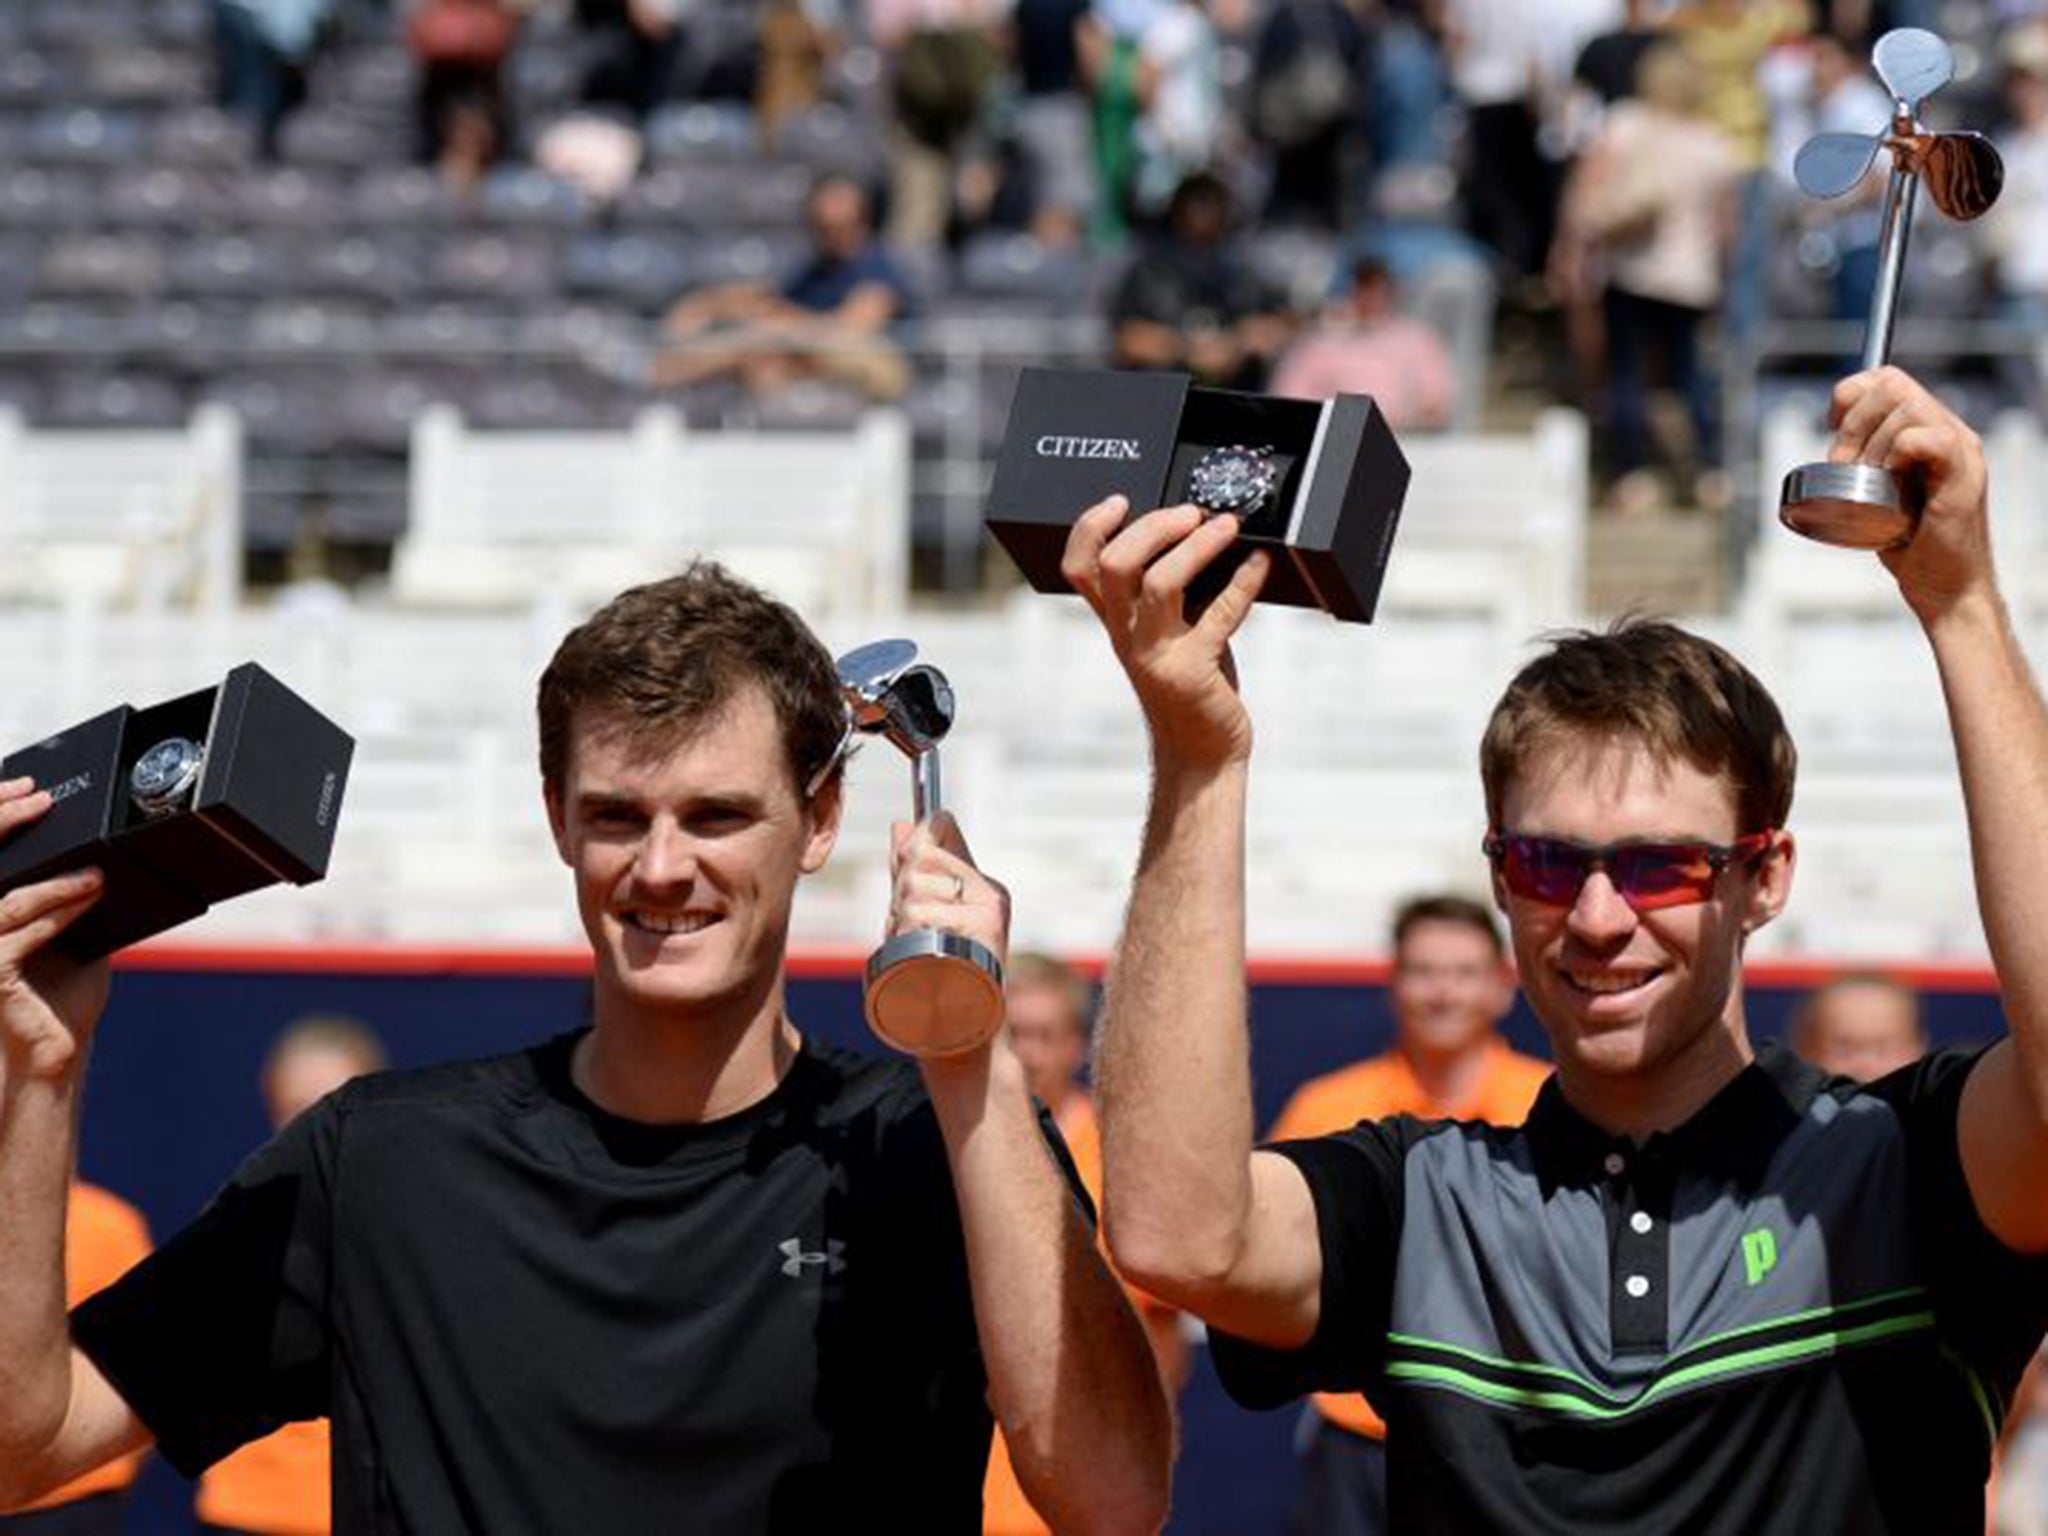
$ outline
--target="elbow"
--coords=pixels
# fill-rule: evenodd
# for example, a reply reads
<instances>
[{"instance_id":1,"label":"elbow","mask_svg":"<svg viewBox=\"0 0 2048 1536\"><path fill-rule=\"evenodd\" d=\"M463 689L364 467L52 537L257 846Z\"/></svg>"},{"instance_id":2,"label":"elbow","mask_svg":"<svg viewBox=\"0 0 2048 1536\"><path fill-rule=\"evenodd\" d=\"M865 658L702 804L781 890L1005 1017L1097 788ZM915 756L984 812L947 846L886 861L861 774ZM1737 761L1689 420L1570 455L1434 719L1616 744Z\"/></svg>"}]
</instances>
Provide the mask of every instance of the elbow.
<instances>
[{"instance_id":1,"label":"elbow","mask_svg":"<svg viewBox=\"0 0 2048 1536\"><path fill-rule=\"evenodd\" d=\"M1168 1221L1148 1221L1132 1214L1121 1219L1105 1209L1104 1237L1113 1264L1119 1276L1158 1299L1201 1315L1201 1299L1226 1287L1241 1254L1241 1234L1236 1227L1177 1225Z\"/></svg>"}]
</instances>

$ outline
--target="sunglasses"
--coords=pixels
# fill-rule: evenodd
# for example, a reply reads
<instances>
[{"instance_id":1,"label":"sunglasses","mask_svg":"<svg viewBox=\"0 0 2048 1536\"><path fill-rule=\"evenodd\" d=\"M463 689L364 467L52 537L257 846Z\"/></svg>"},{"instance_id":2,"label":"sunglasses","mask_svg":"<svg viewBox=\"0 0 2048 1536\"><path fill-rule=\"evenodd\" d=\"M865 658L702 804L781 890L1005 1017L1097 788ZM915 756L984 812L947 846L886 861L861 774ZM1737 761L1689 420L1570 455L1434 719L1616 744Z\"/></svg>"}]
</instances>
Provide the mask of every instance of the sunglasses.
<instances>
[{"instance_id":1,"label":"sunglasses","mask_svg":"<svg viewBox=\"0 0 2048 1536\"><path fill-rule=\"evenodd\" d=\"M1703 843L1628 843L1591 847L1567 840L1490 831L1481 848L1512 896L1563 909L1575 905L1581 888L1594 869L1602 869L1632 910L1638 913L1708 901L1719 873L1733 862L1750 860L1770 848L1775 829L1749 834L1726 846Z\"/></svg>"}]
</instances>

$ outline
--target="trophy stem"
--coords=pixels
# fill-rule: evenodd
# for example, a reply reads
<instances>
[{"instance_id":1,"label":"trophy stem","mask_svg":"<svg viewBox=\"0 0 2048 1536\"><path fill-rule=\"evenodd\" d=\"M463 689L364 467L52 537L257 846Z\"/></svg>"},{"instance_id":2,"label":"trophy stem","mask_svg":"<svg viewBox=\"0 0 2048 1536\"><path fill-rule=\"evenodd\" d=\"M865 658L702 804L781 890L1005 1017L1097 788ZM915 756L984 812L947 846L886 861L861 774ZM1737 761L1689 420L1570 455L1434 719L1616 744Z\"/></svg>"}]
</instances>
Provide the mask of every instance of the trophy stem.
<instances>
[{"instance_id":1,"label":"trophy stem","mask_svg":"<svg viewBox=\"0 0 2048 1536\"><path fill-rule=\"evenodd\" d=\"M913 787L915 820L920 823L930 822L943 811L941 772L938 748L934 746L913 758Z\"/></svg>"},{"instance_id":2,"label":"trophy stem","mask_svg":"<svg viewBox=\"0 0 2048 1536\"><path fill-rule=\"evenodd\" d=\"M1902 277L1919 183L1919 175L1895 159L1885 194L1878 268L1873 289L1862 365L1865 370L1881 366L1889 361Z\"/></svg>"}]
</instances>

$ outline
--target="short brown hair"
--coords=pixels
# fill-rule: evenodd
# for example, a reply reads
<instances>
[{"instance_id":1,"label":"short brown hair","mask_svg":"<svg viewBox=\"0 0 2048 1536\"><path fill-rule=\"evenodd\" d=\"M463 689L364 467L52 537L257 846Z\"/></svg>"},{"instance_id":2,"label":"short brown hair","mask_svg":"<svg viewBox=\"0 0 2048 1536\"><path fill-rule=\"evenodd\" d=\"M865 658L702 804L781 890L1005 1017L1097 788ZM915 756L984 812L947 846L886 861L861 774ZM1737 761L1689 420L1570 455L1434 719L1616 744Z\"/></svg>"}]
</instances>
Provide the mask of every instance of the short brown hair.
<instances>
[{"instance_id":1,"label":"short brown hair","mask_svg":"<svg viewBox=\"0 0 2048 1536\"><path fill-rule=\"evenodd\" d=\"M793 783L801 789L831 765L847 719L833 659L794 611L711 561L698 561L676 576L626 590L564 638L538 684L539 758L544 785L559 794L566 779L579 712L599 712L618 725L636 746L653 751L694 736L750 684L761 687L777 713Z\"/></svg>"},{"instance_id":2,"label":"short brown hair","mask_svg":"<svg viewBox=\"0 0 2048 1536\"><path fill-rule=\"evenodd\" d=\"M1498 829L1508 786L1536 754L1564 739L1600 738L1641 745L1665 761L1681 761L1730 783L1741 834L1783 827L1790 811L1796 774L1796 750L1775 702L1757 679L1723 648L1667 622L1630 616L1603 632L1573 631L1553 638L1550 650L1521 669L1496 706L1482 741L1480 763L1489 823Z\"/></svg>"},{"instance_id":3,"label":"short brown hair","mask_svg":"<svg viewBox=\"0 0 2048 1536\"><path fill-rule=\"evenodd\" d=\"M1055 992L1066 1006L1069 1018L1080 1034L1088 1034L1091 1022L1093 990L1087 978L1078 970L1060 958L1042 951L1022 950L1011 953L1006 964L1006 984L1012 988L1038 987Z\"/></svg>"},{"instance_id":4,"label":"short brown hair","mask_svg":"<svg viewBox=\"0 0 2048 1536\"><path fill-rule=\"evenodd\" d=\"M349 1015L317 1013L300 1017L287 1026L268 1049L261 1072L261 1080L267 1084L286 1059L303 1051L330 1053L346 1057L363 1073L383 1071L390 1063L382 1039L367 1024Z\"/></svg>"},{"instance_id":5,"label":"short brown hair","mask_svg":"<svg viewBox=\"0 0 2048 1536\"><path fill-rule=\"evenodd\" d=\"M1397 911L1392 930L1394 954L1397 964L1402 947L1413 928L1424 922L1439 922L1461 925L1481 933L1489 942L1497 958L1505 958L1506 950L1500 927L1492 909L1471 898L1449 894L1432 894L1413 898L1403 903Z\"/></svg>"}]
</instances>

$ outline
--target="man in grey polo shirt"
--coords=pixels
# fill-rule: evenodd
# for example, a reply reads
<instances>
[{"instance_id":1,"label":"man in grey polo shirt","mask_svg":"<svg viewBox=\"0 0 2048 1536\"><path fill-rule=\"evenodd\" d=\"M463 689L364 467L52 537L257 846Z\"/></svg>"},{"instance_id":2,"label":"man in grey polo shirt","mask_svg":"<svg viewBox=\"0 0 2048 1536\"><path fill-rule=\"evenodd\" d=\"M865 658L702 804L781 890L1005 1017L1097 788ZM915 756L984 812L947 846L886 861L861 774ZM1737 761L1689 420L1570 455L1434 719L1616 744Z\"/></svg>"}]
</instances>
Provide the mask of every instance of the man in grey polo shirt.
<instances>
[{"instance_id":1,"label":"man in grey polo shirt","mask_svg":"<svg viewBox=\"0 0 2048 1536\"><path fill-rule=\"evenodd\" d=\"M1252 731L1227 658L1271 558L1254 551L1206 610L1186 616L1187 583L1235 539L1234 521L1182 506L1123 523L1120 502L1084 513L1069 543L1065 573L1098 612L1144 708L1153 743L1153 802L1100 1049L1109 1243L1127 1277L1210 1322L1226 1386L1254 1406L1317 1390L1366 1389L1387 1418L1392 1526L1403 1532L1931 1533L1982 1530L1983 1485L2002 1413L2048 1316L2048 708L2015 641L1990 566L1982 445L1959 420L1897 369L1881 369L1839 386L1835 453L1922 476L1927 506L1911 544L1882 557L1935 652L1958 749L1982 914L2011 1032L1984 1053L1939 1052L1867 1088L1748 1040L1741 975L1746 937L1782 911L1792 886L1794 749L1768 693L1724 650L1668 624L1636 622L1561 640L1518 675L1495 710L1481 750L1494 896L1507 915L1523 991L1549 1033L1558 1070L1522 1129L1396 1119L1254 1152L1244 997L1244 811Z\"/></svg>"}]
</instances>

